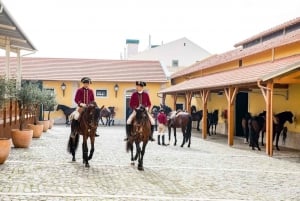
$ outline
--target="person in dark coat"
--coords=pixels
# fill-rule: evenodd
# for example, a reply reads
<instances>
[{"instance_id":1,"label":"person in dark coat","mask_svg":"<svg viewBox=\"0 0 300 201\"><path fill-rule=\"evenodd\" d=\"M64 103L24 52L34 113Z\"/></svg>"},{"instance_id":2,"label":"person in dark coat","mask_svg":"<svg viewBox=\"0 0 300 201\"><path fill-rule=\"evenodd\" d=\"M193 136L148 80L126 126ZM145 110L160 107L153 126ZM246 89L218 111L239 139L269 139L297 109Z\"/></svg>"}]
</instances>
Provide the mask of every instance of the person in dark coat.
<instances>
[{"instance_id":1,"label":"person in dark coat","mask_svg":"<svg viewBox=\"0 0 300 201\"><path fill-rule=\"evenodd\" d=\"M151 123L151 134L149 138L149 140L154 141L153 136L155 122L153 118L149 112L149 108L151 107L151 103L150 98L148 93L144 91L144 86L146 86L146 83L142 81L136 81L136 91L132 93L130 100L130 107L132 110L132 112L128 118L126 124L126 137L123 141L127 141L129 136L132 128L132 121L135 116L136 116L136 112L135 109L142 105L144 106L146 110Z\"/></svg>"}]
</instances>

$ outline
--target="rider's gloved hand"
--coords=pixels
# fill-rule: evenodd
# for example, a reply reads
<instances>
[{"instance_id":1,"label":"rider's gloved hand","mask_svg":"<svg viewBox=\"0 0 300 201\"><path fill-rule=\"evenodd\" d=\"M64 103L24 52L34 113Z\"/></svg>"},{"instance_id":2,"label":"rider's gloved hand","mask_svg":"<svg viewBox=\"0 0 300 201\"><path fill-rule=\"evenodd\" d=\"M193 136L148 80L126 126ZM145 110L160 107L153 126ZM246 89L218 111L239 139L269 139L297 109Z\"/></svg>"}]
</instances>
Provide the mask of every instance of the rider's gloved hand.
<instances>
[{"instance_id":1,"label":"rider's gloved hand","mask_svg":"<svg viewBox=\"0 0 300 201\"><path fill-rule=\"evenodd\" d=\"M84 103L80 103L81 108L82 107L86 107L86 104Z\"/></svg>"}]
</instances>

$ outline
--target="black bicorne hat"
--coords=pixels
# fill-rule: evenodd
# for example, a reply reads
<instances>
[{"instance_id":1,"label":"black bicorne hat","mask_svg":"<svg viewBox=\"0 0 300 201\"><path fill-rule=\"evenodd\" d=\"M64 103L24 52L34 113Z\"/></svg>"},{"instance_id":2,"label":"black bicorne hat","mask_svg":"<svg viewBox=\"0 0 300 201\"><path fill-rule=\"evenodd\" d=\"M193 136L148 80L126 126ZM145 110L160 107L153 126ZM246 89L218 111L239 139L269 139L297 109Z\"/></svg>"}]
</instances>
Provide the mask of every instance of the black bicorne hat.
<instances>
[{"instance_id":1,"label":"black bicorne hat","mask_svg":"<svg viewBox=\"0 0 300 201\"><path fill-rule=\"evenodd\" d=\"M136 81L136 85L142 86L142 87L146 86L146 82L140 81Z\"/></svg>"},{"instance_id":2,"label":"black bicorne hat","mask_svg":"<svg viewBox=\"0 0 300 201\"><path fill-rule=\"evenodd\" d=\"M90 83L91 85L92 82L90 78L88 77L83 77L81 80L82 83Z\"/></svg>"}]
</instances>

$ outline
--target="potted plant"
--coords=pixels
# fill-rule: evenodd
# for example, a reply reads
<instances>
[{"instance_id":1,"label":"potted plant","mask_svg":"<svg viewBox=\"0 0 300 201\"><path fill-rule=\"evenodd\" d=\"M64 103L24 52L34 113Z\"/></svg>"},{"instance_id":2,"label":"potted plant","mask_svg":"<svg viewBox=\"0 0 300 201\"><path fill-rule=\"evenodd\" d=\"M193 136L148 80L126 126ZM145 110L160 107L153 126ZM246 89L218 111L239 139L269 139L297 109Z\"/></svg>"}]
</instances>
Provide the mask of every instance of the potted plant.
<instances>
[{"instance_id":1,"label":"potted plant","mask_svg":"<svg viewBox=\"0 0 300 201\"><path fill-rule=\"evenodd\" d=\"M33 130L31 129L26 129L25 125L26 121L26 117L29 118L28 113L32 107L36 100L36 95L35 93L38 87L38 85L37 84L27 83L22 83L22 85L18 90L17 88L16 97L18 103L19 117L19 129L12 129L11 131L12 141L15 147L18 148L28 148L30 145L32 140L33 134Z\"/></svg>"},{"instance_id":2,"label":"potted plant","mask_svg":"<svg viewBox=\"0 0 300 201\"><path fill-rule=\"evenodd\" d=\"M43 98L43 94L41 89L36 85L35 84L33 88L32 86L31 97L31 104L28 104L28 108L32 113L34 120L32 125L31 123L27 124L27 126L28 128L33 130L33 138L39 138L43 132L44 126L43 124L38 124L38 119L40 110L39 110L41 103L42 105Z\"/></svg>"},{"instance_id":3,"label":"potted plant","mask_svg":"<svg viewBox=\"0 0 300 201\"><path fill-rule=\"evenodd\" d=\"M15 84L14 80L9 80L3 76L0 76L0 110L2 113L2 110L6 110L6 104L14 97L15 93ZM0 133L0 164L4 164L7 159L10 153L11 147L11 142L10 138L5 137L4 133Z\"/></svg>"},{"instance_id":4,"label":"potted plant","mask_svg":"<svg viewBox=\"0 0 300 201\"><path fill-rule=\"evenodd\" d=\"M49 129L51 129L54 123L54 119L49 118L51 117L50 115L53 110L54 112L54 108L56 104L57 106L56 96L54 92L50 90L45 90L44 88L43 92L44 98L42 103L43 105L43 111L47 111L48 112L47 116L47 120L51 121L50 122ZM44 118L44 115L41 117Z\"/></svg>"}]
</instances>

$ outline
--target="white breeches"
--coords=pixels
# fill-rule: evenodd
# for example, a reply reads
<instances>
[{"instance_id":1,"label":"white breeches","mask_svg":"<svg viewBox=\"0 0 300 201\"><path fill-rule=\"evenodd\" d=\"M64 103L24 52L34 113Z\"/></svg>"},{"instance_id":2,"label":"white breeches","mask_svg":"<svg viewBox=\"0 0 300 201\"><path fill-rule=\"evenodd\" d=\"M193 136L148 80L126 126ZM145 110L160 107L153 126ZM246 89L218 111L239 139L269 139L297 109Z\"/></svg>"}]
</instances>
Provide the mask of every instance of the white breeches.
<instances>
[{"instance_id":1,"label":"white breeches","mask_svg":"<svg viewBox=\"0 0 300 201\"><path fill-rule=\"evenodd\" d=\"M79 110L78 112L79 108L78 106L76 109L76 110L69 115L69 121L74 120L72 119L78 120L80 115Z\"/></svg>"},{"instance_id":2,"label":"white breeches","mask_svg":"<svg viewBox=\"0 0 300 201\"><path fill-rule=\"evenodd\" d=\"M136 115L136 111L134 109L133 111L130 115L127 120L127 124L131 124L133 119ZM155 125L155 122L153 118L149 112L147 112L147 114L151 123L151 125Z\"/></svg>"},{"instance_id":3,"label":"white breeches","mask_svg":"<svg viewBox=\"0 0 300 201\"><path fill-rule=\"evenodd\" d=\"M164 135L165 134L166 126L163 124L159 123L158 126L158 135Z\"/></svg>"}]
</instances>

